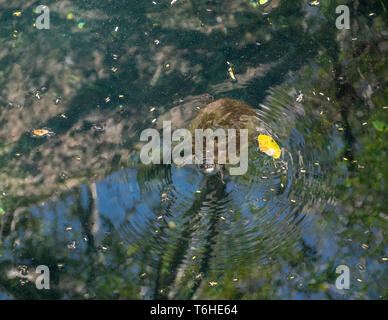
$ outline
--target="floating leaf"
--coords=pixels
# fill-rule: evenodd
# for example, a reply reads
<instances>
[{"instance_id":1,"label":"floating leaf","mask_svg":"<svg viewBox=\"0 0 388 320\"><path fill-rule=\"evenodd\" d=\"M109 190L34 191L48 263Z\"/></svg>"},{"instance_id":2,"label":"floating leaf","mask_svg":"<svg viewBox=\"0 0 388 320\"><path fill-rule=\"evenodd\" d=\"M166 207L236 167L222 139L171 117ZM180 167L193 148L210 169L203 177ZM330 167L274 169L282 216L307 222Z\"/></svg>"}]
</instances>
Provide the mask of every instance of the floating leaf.
<instances>
[{"instance_id":1,"label":"floating leaf","mask_svg":"<svg viewBox=\"0 0 388 320\"><path fill-rule=\"evenodd\" d=\"M260 151L265 153L275 159L277 159L281 156L281 152L280 148L276 142L276 141L272 139L272 137L265 135L259 135L258 138L259 147Z\"/></svg>"},{"instance_id":2,"label":"floating leaf","mask_svg":"<svg viewBox=\"0 0 388 320\"><path fill-rule=\"evenodd\" d=\"M372 123L376 130L381 131L379 132L384 132L388 128L388 124L385 122L378 120L373 121Z\"/></svg>"},{"instance_id":3,"label":"floating leaf","mask_svg":"<svg viewBox=\"0 0 388 320\"><path fill-rule=\"evenodd\" d=\"M0 207L0 215L4 215L5 214L5 210L4 209Z\"/></svg>"}]
</instances>

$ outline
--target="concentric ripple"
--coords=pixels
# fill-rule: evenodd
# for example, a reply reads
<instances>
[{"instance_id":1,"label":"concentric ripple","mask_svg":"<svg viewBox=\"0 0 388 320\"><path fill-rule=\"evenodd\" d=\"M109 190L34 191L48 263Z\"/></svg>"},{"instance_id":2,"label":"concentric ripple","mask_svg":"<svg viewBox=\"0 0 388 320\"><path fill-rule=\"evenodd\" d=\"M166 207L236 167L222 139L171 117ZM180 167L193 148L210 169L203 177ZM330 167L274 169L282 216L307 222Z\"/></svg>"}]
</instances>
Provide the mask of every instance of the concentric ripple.
<instances>
[{"instance_id":1,"label":"concentric ripple","mask_svg":"<svg viewBox=\"0 0 388 320\"><path fill-rule=\"evenodd\" d=\"M294 95L283 92L277 92L276 97L282 96L281 102L271 93L266 101L255 109L261 122L261 128L278 143L282 151L281 157L276 160L260 151L257 145L249 151L249 171L243 176L230 176L226 173L222 179L219 175L205 175L196 166L133 166L136 172L139 189L138 205L129 209L125 220L117 229L119 238L128 245L130 257L138 260L143 269L159 277L159 287L170 288L177 281L189 281L194 276L194 285L205 276L216 270L228 270L231 264L242 263L248 259L253 259L260 265L275 259L277 250L298 250L297 241L302 235L301 229L317 211L323 210L331 191L326 189L325 176L328 160L327 151L314 149L314 141L308 140L310 121L301 101L296 102ZM121 179L120 184L126 185Z\"/></svg>"}]
</instances>

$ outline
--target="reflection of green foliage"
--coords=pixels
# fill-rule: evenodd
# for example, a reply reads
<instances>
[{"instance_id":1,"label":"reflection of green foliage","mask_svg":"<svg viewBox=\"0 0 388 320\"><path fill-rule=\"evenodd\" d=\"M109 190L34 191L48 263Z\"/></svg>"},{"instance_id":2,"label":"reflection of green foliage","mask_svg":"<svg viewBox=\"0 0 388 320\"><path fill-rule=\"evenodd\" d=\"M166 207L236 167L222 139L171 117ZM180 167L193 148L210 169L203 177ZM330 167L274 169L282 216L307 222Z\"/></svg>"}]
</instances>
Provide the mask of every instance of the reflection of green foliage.
<instances>
[{"instance_id":1,"label":"reflection of green foliage","mask_svg":"<svg viewBox=\"0 0 388 320\"><path fill-rule=\"evenodd\" d=\"M225 79L225 59L238 63L237 71L242 74L253 66L272 63L271 70L262 77L252 77L243 88L229 91L228 95L256 103L264 98L267 89L273 88L267 104L275 116L271 124L275 124L287 108L285 125L276 132L281 146L286 146L293 129L303 134L303 145L291 146L311 156L310 162L318 160L326 177L317 176L324 185L305 186L303 179L295 183L295 190L313 195L319 193L326 204L322 214L318 203L310 203L309 217L316 228L317 248L308 244L298 228L296 235L286 241L276 235L272 235L276 247L272 252L266 244L267 233L251 236L246 229L245 218L240 209L225 213L219 202L227 196L225 187L209 178L204 179L200 194L190 204L189 208L173 208L173 200L156 236L153 232L154 220L148 219L144 224L150 229L143 233L140 241L120 244L114 234L115 230L108 218L100 221L112 233L104 236L103 241L109 248L106 253L99 250L91 228L98 203L90 189L83 193L78 188L62 194L67 222L80 225L80 231L88 235L89 242L83 243L75 253L67 250L66 243L79 233L64 233L62 223L55 219L47 221L29 211L30 204L46 201L47 196L25 197L8 193L9 187L5 182L1 190L7 194L1 201L0 216L0 290L15 298L141 298L140 287L150 289L149 297L244 299L296 298L305 297L333 298L330 287L335 281L333 269L341 263L372 265L364 281L350 293L356 298L387 297L382 279L386 270L381 259L385 254L387 245L383 232L387 226L386 220L388 168L386 164L388 145L385 133L387 125L387 90L384 86L387 72L387 62L377 43L386 25L383 13L386 9L381 1L363 1L355 14L360 31L358 42L337 38L338 32L335 28L335 7L341 1L322 1L316 15L306 16L304 10L305 1L284 1L269 14L271 25L259 10L253 11L241 2L241 10L234 15L236 26L229 26L226 20L223 29L206 33L165 25L159 11L170 9L167 3L155 8L139 1L134 9L124 0L118 0L113 6L109 0L93 3L70 1L74 10L81 16L99 8L121 28L116 35L108 22L91 17L81 32L62 15L54 14L54 20L59 32L52 32L41 38L29 29L32 14L23 14L19 22L9 17L10 10L3 10L0 15L6 26L0 30L0 44L12 54L1 55L0 89L11 80L13 61L19 61L26 73L37 74L29 59L42 48L49 48L47 58L57 55L59 61L65 60L68 49L81 62L70 71L69 83L79 89L66 110L70 120L64 124L55 116L45 124L62 137L80 120L94 112L95 108L108 94L115 97L125 89L126 103L142 106L135 110L124 111L118 115L131 121L132 112L139 114L140 120L133 125L135 133L149 124L148 110L143 111L141 107L152 104L170 106L175 97L201 94ZM7 271L21 263L45 263L55 270L53 289L50 293L36 292L31 284L21 288L18 281L6 278ZM153 66L146 63L154 58L154 39L158 38L183 55L170 63L185 62L186 73L175 70L170 74L163 74L153 86L149 85ZM142 64L131 57L116 74L91 82L84 80L96 72L83 67L94 53L102 53L102 68L110 67L112 51L124 55L136 49L136 58L144 58ZM142 192L159 184L172 184L170 166L137 166L137 182ZM33 141L26 133L15 145L0 141L0 166L7 169L15 152L32 152L44 145L44 140ZM203 14L209 2L199 1L186 15L214 26L216 20ZM301 108L289 93L293 89L304 91L303 117L298 113ZM249 172L240 181L247 183L261 174L261 165L249 166ZM248 203L252 219L260 219L269 207L260 208ZM112 106L103 106L100 112L110 117L118 101L113 97ZM243 35L257 39L263 44L259 47L248 41L235 44ZM122 141L122 148L132 149L136 136ZM12 173L23 178L31 169L26 166ZM118 154L111 162L115 171L121 164ZM9 37L17 27L20 32L15 40L9 41ZM177 228L169 230L167 219L174 219ZM334 127L339 123L345 127L343 136ZM371 9L378 15L374 20L366 18ZM180 14L170 18L174 22L185 21ZM78 173L94 179L94 170L90 168L88 173ZM331 98L331 102L319 98L319 91ZM90 129L91 123L83 121L84 130ZM64 270L58 270L58 262L64 262ZM108 43L99 41L111 36L113 40ZM369 244L367 251L359 247L363 243ZM332 247L319 248L328 241ZM262 225L265 232L272 226ZM2 111L7 102L1 100ZM49 70L44 75L52 79ZM195 239L197 247L191 249ZM286 176L281 181L286 185Z\"/></svg>"}]
</instances>

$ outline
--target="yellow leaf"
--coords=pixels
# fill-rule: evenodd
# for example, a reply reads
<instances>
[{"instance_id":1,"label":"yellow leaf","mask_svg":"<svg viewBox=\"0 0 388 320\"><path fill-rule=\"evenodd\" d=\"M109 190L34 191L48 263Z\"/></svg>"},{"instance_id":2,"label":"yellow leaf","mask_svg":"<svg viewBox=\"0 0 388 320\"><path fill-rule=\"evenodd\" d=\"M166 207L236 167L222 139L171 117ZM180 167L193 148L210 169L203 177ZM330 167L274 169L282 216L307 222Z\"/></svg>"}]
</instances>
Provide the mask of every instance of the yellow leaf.
<instances>
[{"instance_id":1,"label":"yellow leaf","mask_svg":"<svg viewBox=\"0 0 388 320\"><path fill-rule=\"evenodd\" d=\"M280 148L276 142L276 141L271 138L270 136L264 135L259 135L258 138L259 147L260 151L265 153L275 159L277 159L281 156L281 152Z\"/></svg>"}]
</instances>

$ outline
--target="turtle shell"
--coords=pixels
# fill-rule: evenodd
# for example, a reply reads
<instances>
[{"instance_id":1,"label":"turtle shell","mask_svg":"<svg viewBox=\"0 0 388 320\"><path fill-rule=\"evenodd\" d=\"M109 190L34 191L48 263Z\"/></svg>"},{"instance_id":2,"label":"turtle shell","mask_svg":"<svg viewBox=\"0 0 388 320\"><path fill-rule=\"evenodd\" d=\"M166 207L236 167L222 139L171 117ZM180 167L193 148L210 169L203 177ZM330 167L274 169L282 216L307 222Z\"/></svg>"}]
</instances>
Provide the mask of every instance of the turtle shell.
<instances>
[{"instance_id":1,"label":"turtle shell","mask_svg":"<svg viewBox=\"0 0 388 320\"><path fill-rule=\"evenodd\" d=\"M221 98L202 107L195 118L191 121L190 131L193 137L195 133L195 129L200 129L204 130L209 129L215 130L221 128L225 130L230 129L236 129L236 134L237 140L236 146L238 152L240 145L240 129L248 129L249 147L256 139L261 124L254 108L240 101L229 98ZM215 145L215 159L217 162L218 148L218 144L216 140ZM193 150L195 150L195 142L193 138Z\"/></svg>"}]
</instances>

